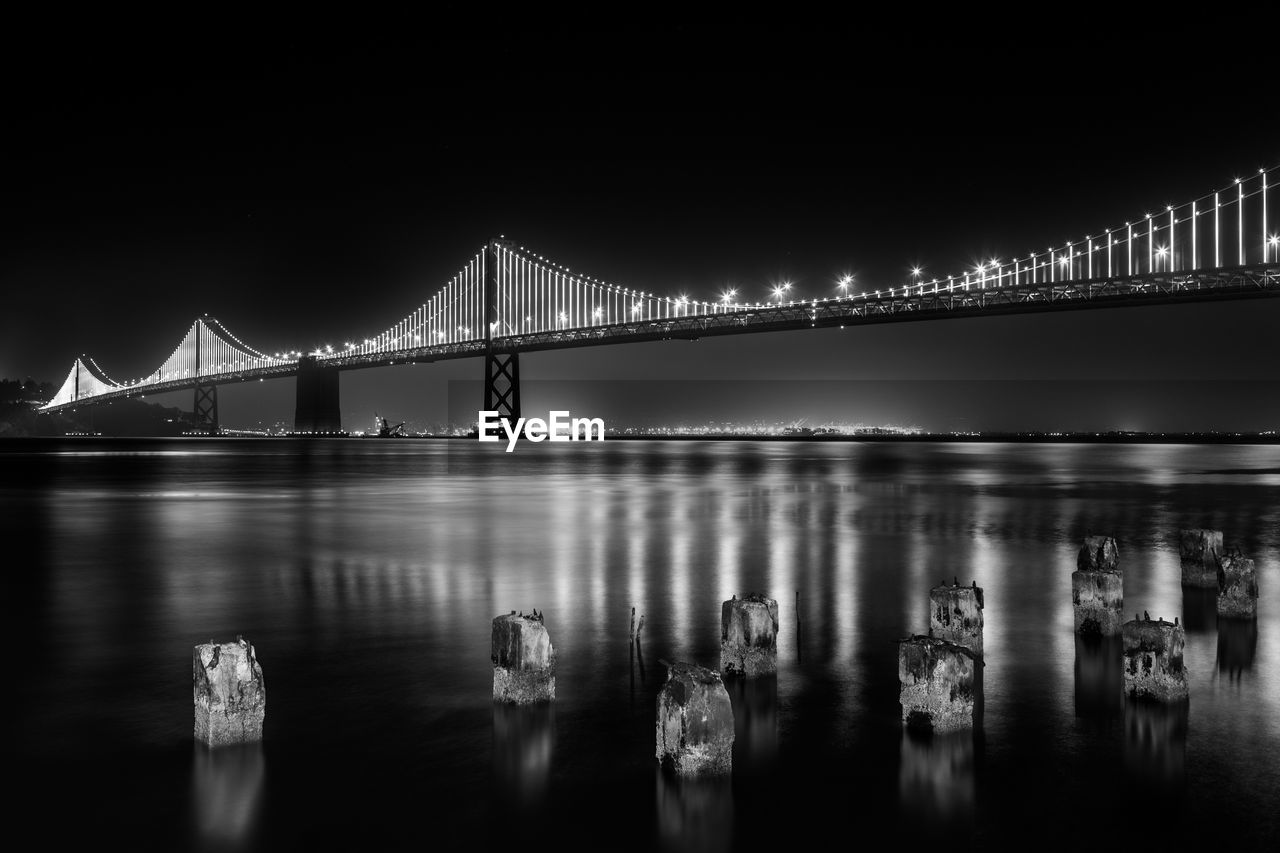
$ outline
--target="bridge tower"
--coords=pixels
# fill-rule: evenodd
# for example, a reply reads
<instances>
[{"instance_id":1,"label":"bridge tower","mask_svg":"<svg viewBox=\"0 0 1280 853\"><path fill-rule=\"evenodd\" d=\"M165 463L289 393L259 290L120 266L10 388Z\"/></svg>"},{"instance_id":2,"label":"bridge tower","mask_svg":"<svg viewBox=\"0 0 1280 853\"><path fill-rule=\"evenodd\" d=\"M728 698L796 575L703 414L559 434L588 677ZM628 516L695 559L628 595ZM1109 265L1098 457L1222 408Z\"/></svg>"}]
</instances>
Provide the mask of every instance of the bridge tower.
<instances>
[{"instance_id":1,"label":"bridge tower","mask_svg":"<svg viewBox=\"0 0 1280 853\"><path fill-rule=\"evenodd\" d=\"M219 427L217 386L213 384L197 384L194 390L194 403L193 410L198 429L204 430L212 434L218 434Z\"/></svg>"},{"instance_id":2,"label":"bridge tower","mask_svg":"<svg viewBox=\"0 0 1280 853\"><path fill-rule=\"evenodd\" d=\"M197 428L216 435L219 430L217 387L214 383L202 384L198 380L194 390L193 411ZM196 373L197 379L200 375L202 350L201 345L204 329L203 319L197 321L196 332L194 336Z\"/></svg>"},{"instance_id":3,"label":"bridge tower","mask_svg":"<svg viewBox=\"0 0 1280 853\"><path fill-rule=\"evenodd\" d=\"M483 307L485 320L484 329L486 349L483 411L497 411L499 417L507 417L513 422L520 417L519 352L495 352L493 338L500 322L499 301L500 249L511 250L514 244L501 238L491 240L485 249L485 274Z\"/></svg>"},{"instance_id":4,"label":"bridge tower","mask_svg":"<svg viewBox=\"0 0 1280 853\"><path fill-rule=\"evenodd\" d=\"M339 389L339 373L337 368L318 364L316 358L310 355L299 358L296 382L296 399L294 431L300 433L338 433L342 430Z\"/></svg>"}]
</instances>

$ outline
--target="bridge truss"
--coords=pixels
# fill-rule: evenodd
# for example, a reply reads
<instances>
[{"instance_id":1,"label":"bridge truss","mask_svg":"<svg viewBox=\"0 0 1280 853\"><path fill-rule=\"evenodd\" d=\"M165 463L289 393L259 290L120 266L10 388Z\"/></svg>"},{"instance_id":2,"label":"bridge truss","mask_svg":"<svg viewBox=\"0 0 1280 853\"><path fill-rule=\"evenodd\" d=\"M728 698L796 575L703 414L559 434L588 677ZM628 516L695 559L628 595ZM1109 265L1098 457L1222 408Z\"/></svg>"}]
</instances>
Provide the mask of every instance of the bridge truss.
<instances>
[{"instance_id":1,"label":"bridge truss","mask_svg":"<svg viewBox=\"0 0 1280 853\"><path fill-rule=\"evenodd\" d=\"M711 302L644 292L573 271L511 241L496 239L482 247L429 299L384 330L337 347L269 355L246 345L209 315L195 320L166 360L150 375L121 382L113 380L87 355L76 359L58 392L43 410L54 411L150 393L195 388L197 416L211 429L217 429L217 384L408 362L484 356L486 408L518 414L520 352L658 340L957 317L1264 297L1280 294L1280 236L1272 232L1270 168L1223 189L1063 245L1012 259L990 259L946 278L919 279L878 290L852 293L849 279L840 280L838 296L788 301L780 288L768 302L741 302L728 295Z\"/></svg>"}]
</instances>

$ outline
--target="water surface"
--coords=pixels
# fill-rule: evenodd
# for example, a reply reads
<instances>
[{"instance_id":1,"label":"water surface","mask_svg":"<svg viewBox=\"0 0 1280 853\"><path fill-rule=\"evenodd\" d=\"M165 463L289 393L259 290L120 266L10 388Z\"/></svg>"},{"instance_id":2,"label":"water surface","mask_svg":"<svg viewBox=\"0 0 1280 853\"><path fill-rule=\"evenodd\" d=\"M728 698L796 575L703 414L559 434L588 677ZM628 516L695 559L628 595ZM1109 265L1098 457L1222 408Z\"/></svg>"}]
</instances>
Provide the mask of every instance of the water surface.
<instances>
[{"instance_id":1,"label":"water surface","mask_svg":"<svg viewBox=\"0 0 1280 853\"><path fill-rule=\"evenodd\" d=\"M679 442L523 445L515 454L465 441L68 441L0 444L0 522L6 546L3 595L11 658L5 763L18 783L10 818L35 819L56 844L114 839L156 849L497 847L528 838L558 849L771 849L832 836L853 844L875 836L983 847L1111 845L1124 840L1269 843L1280 826L1280 447L1244 446ZM753 590L780 600L779 676L731 687L737 727L734 778L721 784L676 784L654 771L654 709L667 658L718 666L720 601ZM1091 532L1118 538L1127 609L1185 621L1191 701L1185 713L1122 704L1118 650L1078 643L1072 633L1070 578L1080 540ZM895 639L927 628L927 589L954 577L986 588L983 714L973 734L920 740L900 731ZM191 745L190 647L238 633L255 642L269 689L264 743L258 748L211 753ZM493 707L488 636L493 615L536 607L544 614L558 652L557 702L547 709ZM1179 526L1217 527L1259 562L1261 597L1257 623L1217 623L1213 597L1181 589L1175 540ZM632 605L646 618L639 652L626 637Z\"/></svg>"}]
</instances>

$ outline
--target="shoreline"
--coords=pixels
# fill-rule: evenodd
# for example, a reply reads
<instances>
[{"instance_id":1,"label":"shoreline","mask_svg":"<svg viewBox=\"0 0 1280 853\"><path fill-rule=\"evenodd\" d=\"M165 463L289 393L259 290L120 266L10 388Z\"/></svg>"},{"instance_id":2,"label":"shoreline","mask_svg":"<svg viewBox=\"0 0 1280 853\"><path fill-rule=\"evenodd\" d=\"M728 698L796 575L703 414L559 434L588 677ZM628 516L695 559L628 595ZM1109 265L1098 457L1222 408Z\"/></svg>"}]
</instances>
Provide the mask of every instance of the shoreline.
<instances>
[{"instance_id":1,"label":"shoreline","mask_svg":"<svg viewBox=\"0 0 1280 853\"><path fill-rule=\"evenodd\" d=\"M1212 444L1280 445L1280 433L1254 433L1230 434L1196 433L1127 434L1099 433L1044 434L1036 433L990 433L977 435L924 434L916 435L752 435L730 434L678 435L608 435L603 441L756 442L876 443L1061 444ZM61 436L26 436L0 437L0 445L39 441L87 441L254 440L361 441L396 442L410 440L451 441L475 441L475 436L414 435L385 438L370 436L335 435L315 437L295 435L233 435L139 436L65 435Z\"/></svg>"}]
</instances>

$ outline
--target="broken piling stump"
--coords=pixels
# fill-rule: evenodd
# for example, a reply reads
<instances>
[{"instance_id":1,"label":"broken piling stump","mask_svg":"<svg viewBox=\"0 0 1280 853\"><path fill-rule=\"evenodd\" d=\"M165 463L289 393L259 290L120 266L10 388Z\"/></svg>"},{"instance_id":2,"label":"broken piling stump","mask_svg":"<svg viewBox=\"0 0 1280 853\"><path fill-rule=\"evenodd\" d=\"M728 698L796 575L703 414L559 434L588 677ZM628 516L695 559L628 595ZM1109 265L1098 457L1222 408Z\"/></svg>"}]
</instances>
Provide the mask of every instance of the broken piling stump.
<instances>
[{"instance_id":1,"label":"broken piling stump","mask_svg":"<svg viewBox=\"0 0 1280 853\"><path fill-rule=\"evenodd\" d=\"M1182 574L1182 584L1186 586L1211 588L1218 586L1218 574L1222 557L1223 535L1221 531L1204 529L1181 529L1180 534L1180 558Z\"/></svg>"},{"instance_id":2,"label":"broken piling stump","mask_svg":"<svg viewBox=\"0 0 1280 853\"><path fill-rule=\"evenodd\" d=\"M722 629L721 670L724 674L751 677L773 674L777 669L778 601L753 593L741 599L736 596L722 604Z\"/></svg>"},{"instance_id":3,"label":"broken piling stump","mask_svg":"<svg viewBox=\"0 0 1280 853\"><path fill-rule=\"evenodd\" d=\"M1160 619L1136 618L1123 624L1122 632L1124 655L1124 688L1126 696L1133 699L1148 699L1165 702L1175 702L1189 698L1183 655L1185 642L1185 632L1177 622L1170 623Z\"/></svg>"},{"instance_id":4,"label":"broken piling stump","mask_svg":"<svg viewBox=\"0 0 1280 853\"><path fill-rule=\"evenodd\" d=\"M943 583L930 590L930 629L933 636L964 646L980 659L983 655L983 615L984 601L983 590L974 582L969 586L960 585L956 579L951 585Z\"/></svg>"},{"instance_id":5,"label":"broken piling stump","mask_svg":"<svg viewBox=\"0 0 1280 853\"><path fill-rule=\"evenodd\" d=\"M514 613L495 617L492 622L491 645L491 660L494 666L493 701L515 704L526 704L553 700L555 696L555 651L541 615L535 610L531 616Z\"/></svg>"},{"instance_id":6,"label":"broken piling stump","mask_svg":"<svg viewBox=\"0 0 1280 853\"><path fill-rule=\"evenodd\" d=\"M975 669L983 665L971 649L938 637L915 635L899 640L900 701L904 722L908 728L942 733L972 727L975 703Z\"/></svg>"},{"instance_id":7,"label":"broken piling stump","mask_svg":"<svg viewBox=\"0 0 1280 853\"><path fill-rule=\"evenodd\" d=\"M1217 613L1219 617L1250 619L1256 618L1258 593L1257 576L1253 559L1246 558L1238 551L1234 551L1222 559L1218 583Z\"/></svg>"},{"instance_id":8,"label":"broken piling stump","mask_svg":"<svg viewBox=\"0 0 1280 853\"><path fill-rule=\"evenodd\" d=\"M263 673L252 644L238 636L235 641L221 644L211 641L194 647L193 659L194 736L197 741L213 747L261 741L265 711L265 686Z\"/></svg>"},{"instance_id":9,"label":"broken piling stump","mask_svg":"<svg viewBox=\"0 0 1280 853\"><path fill-rule=\"evenodd\" d=\"M1107 536L1091 536L1086 538L1078 554L1076 571L1072 573L1072 593L1076 633L1083 635L1119 636L1123 622L1123 591L1122 576L1118 563L1118 551L1114 538Z\"/></svg>"},{"instance_id":10,"label":"broken piling stump","mask_svg":"<svg viewBox=\"0 0 1280 853\"><path fill-rule=\"evenodd\" d=\"M732 769L732 751L734 740L734 717L729 695L718 673L694 664L678 662L667 664L667 680L659 694L657 702L656 757L663 767L680 776L695 776L729 774Z\"/></svg>"}]
</instances>

